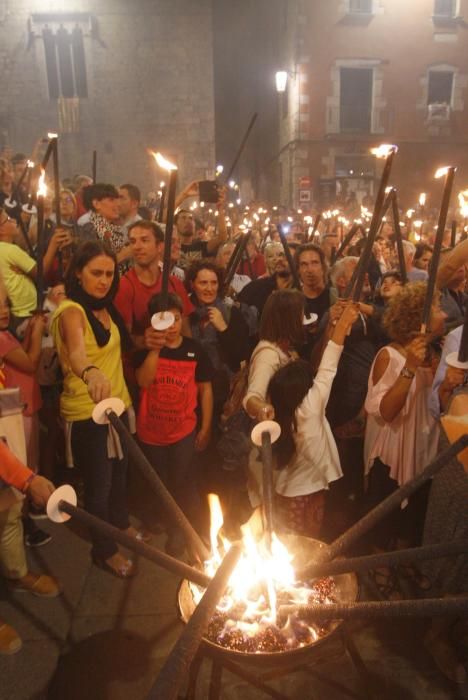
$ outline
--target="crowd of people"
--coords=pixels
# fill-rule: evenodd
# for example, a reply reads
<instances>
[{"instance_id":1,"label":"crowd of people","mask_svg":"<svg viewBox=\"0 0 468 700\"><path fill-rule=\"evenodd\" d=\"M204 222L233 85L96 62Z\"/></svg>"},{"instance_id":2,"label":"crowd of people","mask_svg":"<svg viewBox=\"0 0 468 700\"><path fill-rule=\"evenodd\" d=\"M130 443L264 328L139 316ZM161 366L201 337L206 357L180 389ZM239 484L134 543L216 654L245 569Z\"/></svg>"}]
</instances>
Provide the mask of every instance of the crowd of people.
<instances>
[{"instance_id":1,"label":"crowd of people","mask_svg":"<svg viewBox=\"0 0 468 700\"><path fill-rule=\"evenodd\" d=\"M83 175L62 183L59 200L46 196L43 235L38 258L38 221L27 179L17 185L28 162L22 154L0 160L0 431L0 567L13 590L51 597L60 594L60 583L52 577L29 571L24 548L46 545L51 536L39 527L47 499L57 485L71 480L77 487L86 511L146 542L156 532L167 532L166 552L184 557L186 541L154 498L155 525L134 527L129 520L127 478L129 459L127 447L110 427L93 421L94 405L111 396L123 400L122 417L152 465L202 537L207 535L205 493L215 490L222 498L226 533L232 539L262 500L261 461L249 438L255 422L275 418L282 430L274 446L276 528L330 542L379 501L418 475L447 442L439 422L466 394L466 371L446 365L447 352L459 349L467 302L468 239L461 228L455 237L447 230L427 332L420 332L432 251L432 223L414 225L410 216L403 223L403 244L407 282L402 274L392 222L383 220L358 301L350 300L355 270L365 242L362 232L343 246L350 215L365 229L371 201L346 203L322 216L252 203L241 212L230 200L229 187L218 186L218 201L210 206L198 201L198 183L191 183L178 194L171 242L168 290L162 290L166 210L153 195L143 202L137 185L96 183ZM428 488L421 490L369 534L364 548L377 551L467 536L467 473L455 458ZM416 595L454 595L466 592L468 558L459 556L448 577L433 567L380 568L371 573L379 595L392 600L401 597L400 576L408 578ZM452 642L453 619L428 630L426 644L444 673L460 683L467 677ZM93 531L91 555L95 564L124 579L136 575L135 564L110 538ZM0 653L15 653L22 644L14 629L0 620ZM173 324L163 332L152 327L151 317L161 311L173 314ZM236 270L230 269L236 242L249 231L250 235ZM450 515L443 513L450 498Z\"/></svg>"}]
</instances>

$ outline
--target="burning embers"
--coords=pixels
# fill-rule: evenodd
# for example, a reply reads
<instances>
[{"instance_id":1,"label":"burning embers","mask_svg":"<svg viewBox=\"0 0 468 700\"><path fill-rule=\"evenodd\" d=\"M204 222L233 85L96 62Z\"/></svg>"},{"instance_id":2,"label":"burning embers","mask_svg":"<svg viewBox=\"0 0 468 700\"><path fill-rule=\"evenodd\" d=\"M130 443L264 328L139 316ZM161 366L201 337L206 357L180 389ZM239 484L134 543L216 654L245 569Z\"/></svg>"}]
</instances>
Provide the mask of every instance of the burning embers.
<instances>
[{"instance_id":1,"label":"burning embers","mask_svg":"<svg viewBox=\"0 0 468 700\"><path fill-rule=\"evenodd\" d=\"M339 602L335 581L331 578L309 581L296 581L292 563L294 556L274 533L270 550L264 538L257 540L254 533L260 530L255 517L242 527L243 553L230 579L228 589L218 605L207 631L208 640L221 647L234 651L246 653L263 653L291 651L313 644L330 633L336 626L336 622L309 624L298 618L296 614L282 618L281 609L282 605L326 604ZM212 577L230 547L230 543L221 533L223 518L218 498L210 495L212 558L205 563L205 572ZM194 605L198 605L204 590L191 582L190 587ZM305 538L286 536L284 541L294 539L316 544Z\"/></svg>"}]
</instances>

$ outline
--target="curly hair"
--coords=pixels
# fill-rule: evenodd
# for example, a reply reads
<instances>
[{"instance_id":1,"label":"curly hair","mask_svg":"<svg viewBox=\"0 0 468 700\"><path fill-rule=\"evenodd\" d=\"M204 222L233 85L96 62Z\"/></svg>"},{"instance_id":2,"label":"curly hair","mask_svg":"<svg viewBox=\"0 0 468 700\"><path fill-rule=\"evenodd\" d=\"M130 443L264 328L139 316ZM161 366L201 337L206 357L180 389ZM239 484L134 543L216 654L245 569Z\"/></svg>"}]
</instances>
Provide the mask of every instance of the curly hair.
<instances>
[{"instance_id":1,"label":"curly hair","mask_svg":"<svg viewBox=\"0 0 468 700\"><path fill-rule=\"evenodd\" d=\"M383 326L389 336L392 340L404 345L410 342L419 332L422 320L422 316L427 287L426 282L416 282L405 285L397 295L391 299L382 319Z\"/></svg>"}]
</instances>

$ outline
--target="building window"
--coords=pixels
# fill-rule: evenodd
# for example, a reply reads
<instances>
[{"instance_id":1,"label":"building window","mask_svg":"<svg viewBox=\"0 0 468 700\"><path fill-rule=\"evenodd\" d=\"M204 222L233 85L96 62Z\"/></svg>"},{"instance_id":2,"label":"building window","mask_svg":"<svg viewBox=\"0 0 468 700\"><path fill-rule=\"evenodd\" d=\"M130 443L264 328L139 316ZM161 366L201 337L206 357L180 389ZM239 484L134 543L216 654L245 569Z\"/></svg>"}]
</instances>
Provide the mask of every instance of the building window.
<instances>
[{"instance_id":1,"label":"building window","mask_svg":"<svg viewBox=\"0 0 468 700\"><path fill-rule=\"evenodd\" d=\"M85 54L82 29L77 26L70 31L61 26L54 32L46 25L42 30L49 95L51 99L79 97L84 98L88 96Z\"/></svg>"},{"instance_id":2,"label":"building window","mask_svg":"<svg viewBox=\"0 0 468 700\"><path fill-rule=\"evenodd\" d=\"M457 0L434 0L434 17L439 18L450 19L455 18L456 12L456 8Z\"/></svg>"},{"instance_id":3,"label":"building window","mask_svg":"<svg viewBox=\"0 0 468 700\"><path fill-rule=\"evenodd\" d=\"M367 133L371 132L372 114L373 84L373 68L350 68L342 67L340 70L340 131L351 133Z\"/></svg>"},{"instance_id":4,"label":"building window","mask_svg":"<svg viewBox=\"0 0 468 700\"><path fill-rule=\"evenodd\" d=\"M452 105L452 101L454 80L454 75L453 71L445 71L433 70L428 72L428 98L427 105L440 104Z\"/></svg>"},{"instance_id":5,"label":"building window","mask_svg":"<svg viewBox=\"0 0 468 700\"><path fill-rule=\"evenodd\" d=\"M349 14L373 14L373 0L349 0Z\"/></svg>"}]
</instances>

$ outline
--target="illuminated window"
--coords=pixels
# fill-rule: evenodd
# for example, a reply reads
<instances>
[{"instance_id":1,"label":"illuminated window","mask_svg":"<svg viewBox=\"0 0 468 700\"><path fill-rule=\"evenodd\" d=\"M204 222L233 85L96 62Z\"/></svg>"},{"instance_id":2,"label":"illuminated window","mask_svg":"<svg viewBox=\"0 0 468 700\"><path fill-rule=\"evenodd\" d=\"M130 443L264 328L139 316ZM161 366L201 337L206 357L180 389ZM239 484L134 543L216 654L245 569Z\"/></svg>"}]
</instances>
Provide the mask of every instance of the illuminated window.
<instances>
[{"instance_id":1,"label":"illuminated window","mask_svg":"<svg viewBox=\"0 0 468 700\"><path fill-rule=\"evenodd\" d=\"M454 18L456 13L456 8L457 0L434 0L434 16L441 18Z\"/></svg>"},{"instance_id":2,"label":"illuminated window","mask_svg":"<svg viewBox=\"0 0 468 700\"><path fill-rule=\"evenodd\" d=\"M452 100L454 79L454 75L453 71L448 71L430 70L428 74L428 105L437 104L443 104L452 105Z\"/></svg>"},{"instance_id":3,"label":"illuminated window","mask_svg":"<svg viewBox=\"0 0 468 700\"><path fill-rule=\"evenodd\" d=\"M373 0L349 0L349 13L354 14L373 14Z\"/></svg>"}]
</instances>

